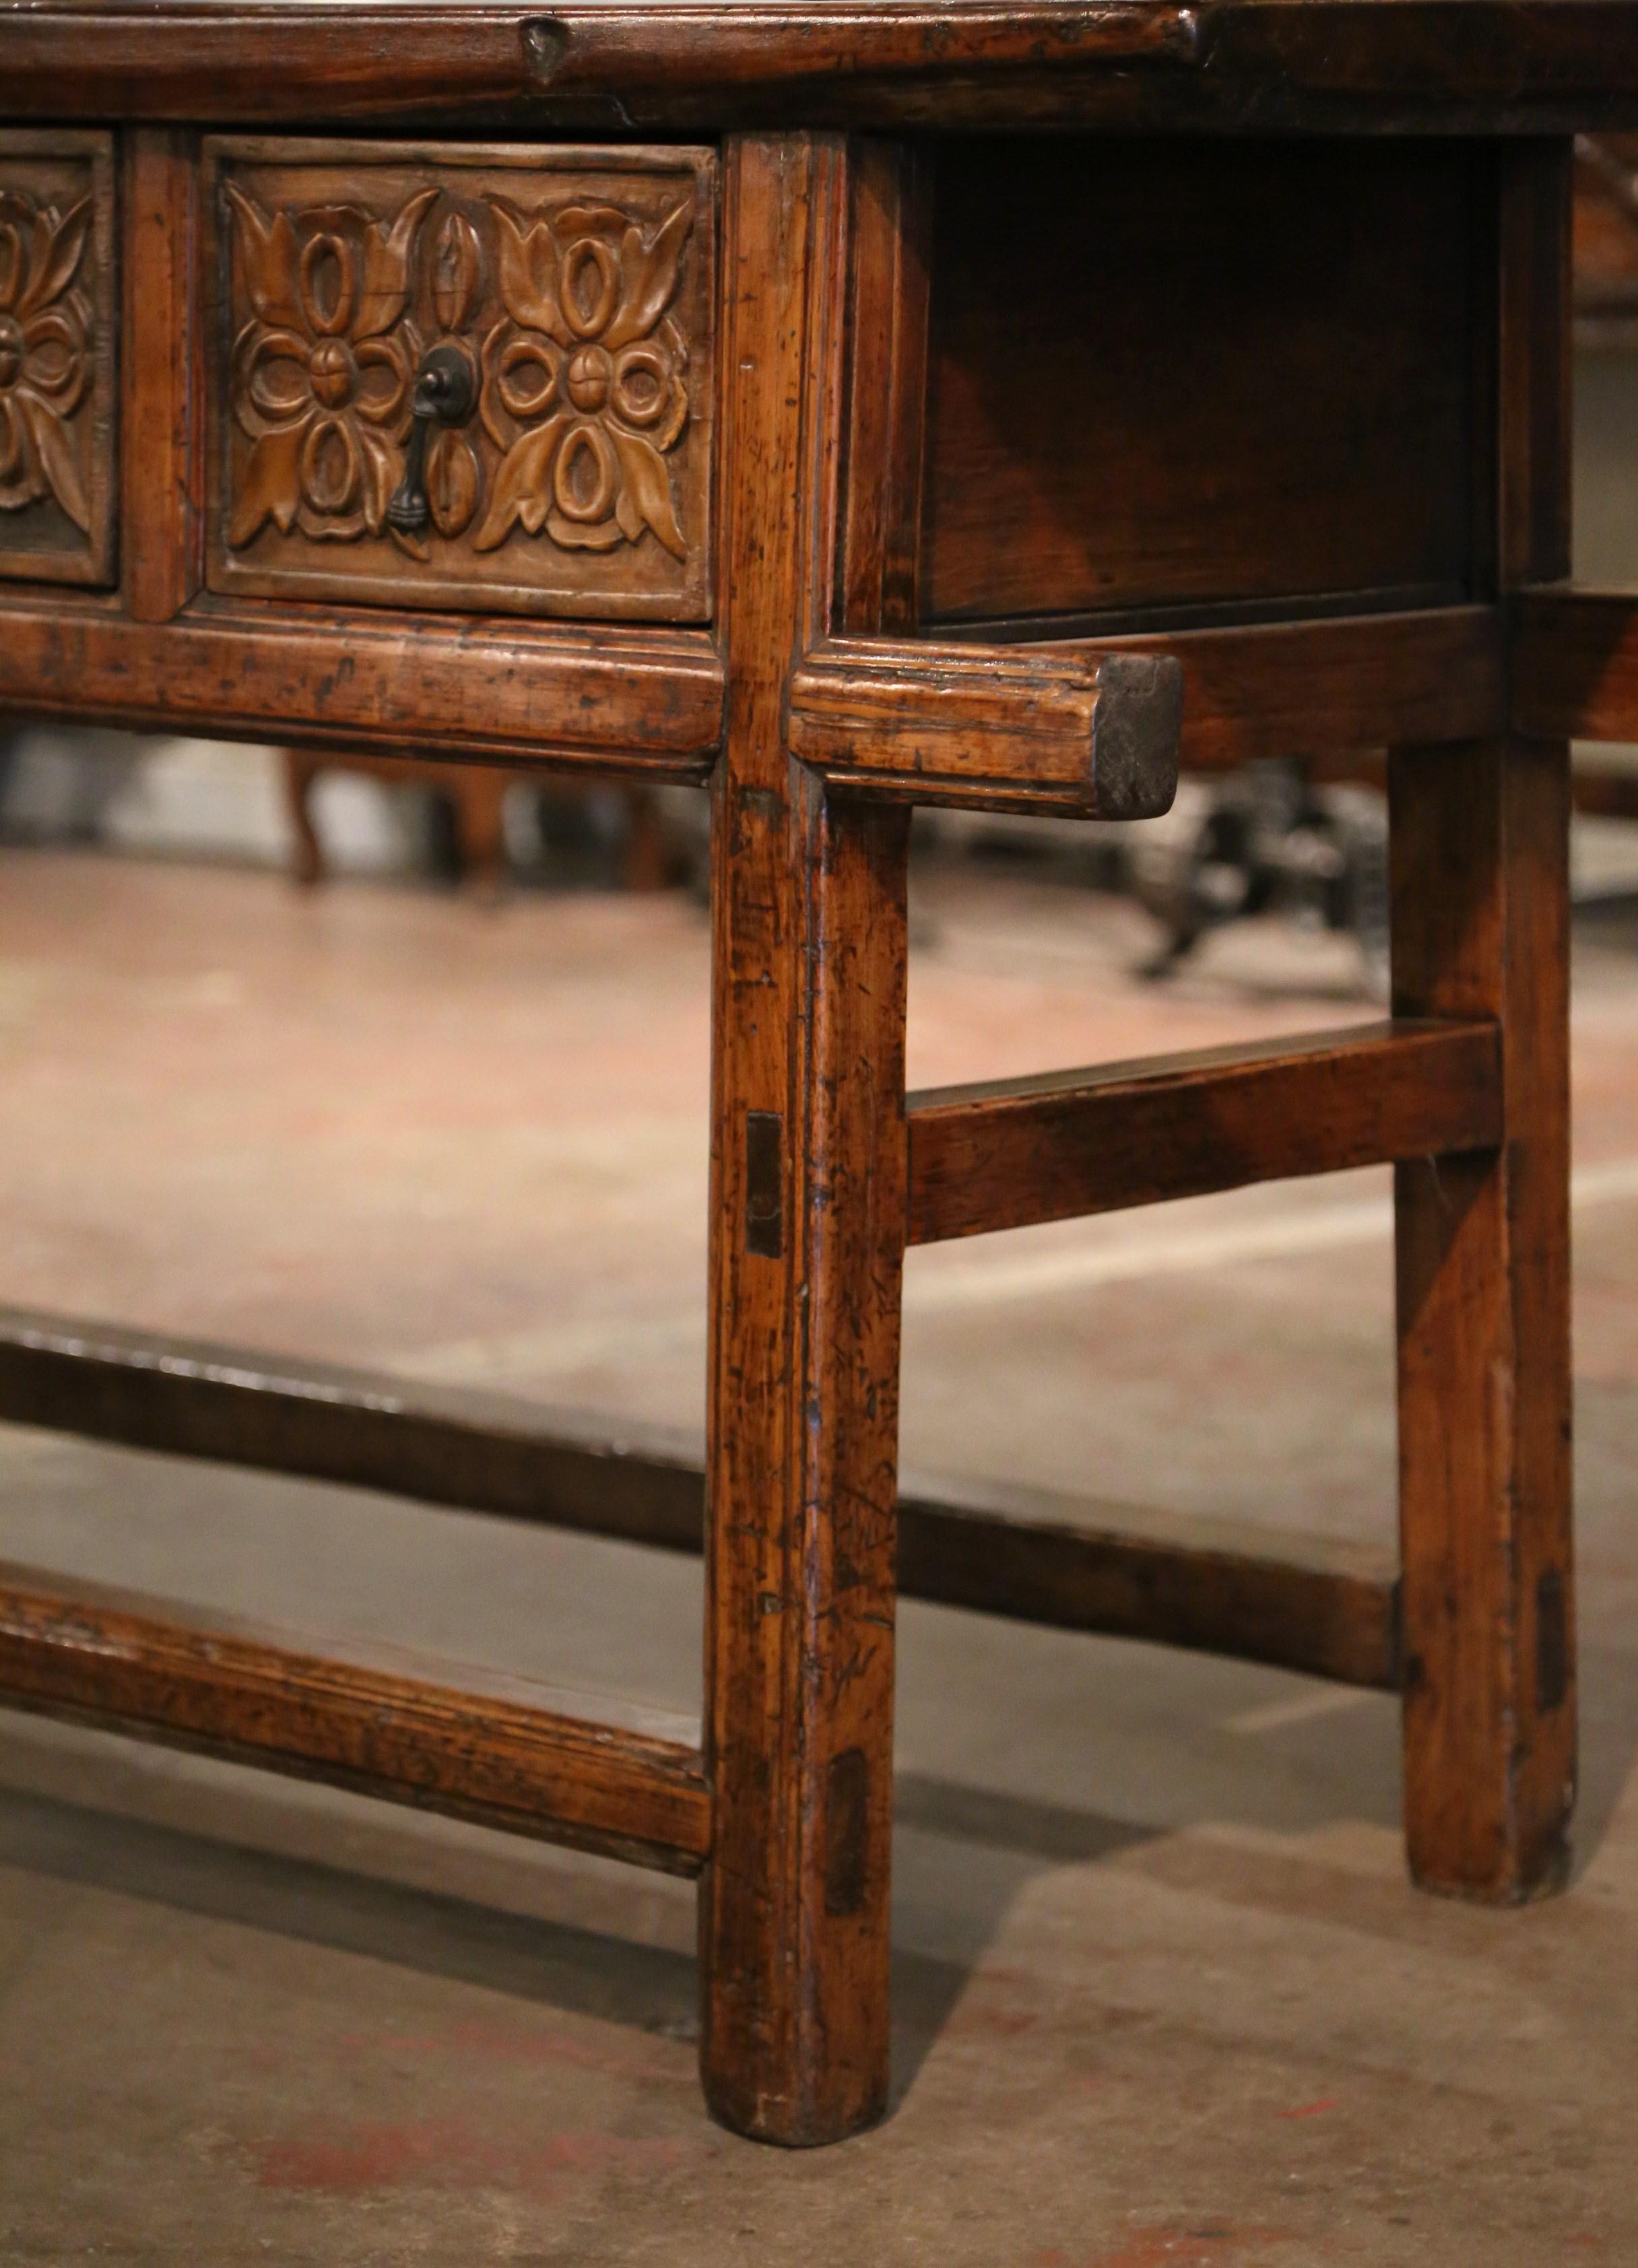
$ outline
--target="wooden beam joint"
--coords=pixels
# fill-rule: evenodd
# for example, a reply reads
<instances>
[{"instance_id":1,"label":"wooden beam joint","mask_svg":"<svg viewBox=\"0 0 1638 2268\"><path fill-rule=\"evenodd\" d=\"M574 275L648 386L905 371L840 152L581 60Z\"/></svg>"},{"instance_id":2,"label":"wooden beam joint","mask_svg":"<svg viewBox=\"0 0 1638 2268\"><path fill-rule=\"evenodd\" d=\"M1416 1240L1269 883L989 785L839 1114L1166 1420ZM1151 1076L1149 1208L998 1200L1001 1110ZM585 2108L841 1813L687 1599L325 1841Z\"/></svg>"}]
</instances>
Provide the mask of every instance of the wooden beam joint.
<instances>
[{"instance_id":1,"label":"wooden beam joint","mask_svg":"<svg viewBox=\"0 0 1638 2268\"><path fill-rule=\"evenodd\" d=\"M1177 659L1166 655L1114 653L1089 656L1054 648L953 644L905 638L853 637L830 642L809 653L793 674L789 689L788 745L832 786L899 800L1113 820L1137 820L1163 814L1177 792L1184 679Z\"/></svg>"},{"instance_id":2,"label":"wooden beam joint","mask_svg":"<svg viewBox=\"0 0 1638 2268\"><path fill-rule=\"evenodd\" d=\"M1638 591L1593 589L1566 582L1524 587L1509 600L1511 725L1518 734L1538 739L1638 742Z\"/></svg>"},{"instance_id":3,"label":"wooden beam joint","mask_svg":"<svg viewBox=\"0 0 1638 2268\"><path fill-rule=\"evenodd\" d=\"M1488 1021L1393 1020L1338 1032L910 1094L909 1242L915 1244L1077 1217L1269 1181L1495 1145L1502 1128L1501 1050L1498 1027Z\"/></svg>"}]
</instances>

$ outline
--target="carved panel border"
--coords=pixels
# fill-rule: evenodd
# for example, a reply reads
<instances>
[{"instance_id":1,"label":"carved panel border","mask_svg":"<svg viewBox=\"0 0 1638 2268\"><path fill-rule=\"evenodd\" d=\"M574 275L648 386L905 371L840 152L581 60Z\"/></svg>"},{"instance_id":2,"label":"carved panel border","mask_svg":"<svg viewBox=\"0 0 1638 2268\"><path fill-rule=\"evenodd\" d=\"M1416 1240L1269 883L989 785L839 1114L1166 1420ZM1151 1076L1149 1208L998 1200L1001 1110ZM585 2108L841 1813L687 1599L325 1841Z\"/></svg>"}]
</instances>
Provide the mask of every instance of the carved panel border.
<instances>
[{"instance_id":1,"label":"carved panel border","mask_svg":"<svg viewBox=\"0 0 1638 2268\"><path fill-rule=\"evenodd\" d=\"M710 615L716 169L710 150L395 144L219 136L206 139L209 586L220 592L592 618L697 622Z\"/></svg>"},{"instance_id":2,"label":"carved panel border","mask_svg":"<svg viewBox=\"0 0 1638 2268\"><path fill-rule=\"evenodd\" d=\"M104 587L114 577L114 411L118 362L114 137L99 131L0 129L0 578Z\"/></svg>"}]
</instances>

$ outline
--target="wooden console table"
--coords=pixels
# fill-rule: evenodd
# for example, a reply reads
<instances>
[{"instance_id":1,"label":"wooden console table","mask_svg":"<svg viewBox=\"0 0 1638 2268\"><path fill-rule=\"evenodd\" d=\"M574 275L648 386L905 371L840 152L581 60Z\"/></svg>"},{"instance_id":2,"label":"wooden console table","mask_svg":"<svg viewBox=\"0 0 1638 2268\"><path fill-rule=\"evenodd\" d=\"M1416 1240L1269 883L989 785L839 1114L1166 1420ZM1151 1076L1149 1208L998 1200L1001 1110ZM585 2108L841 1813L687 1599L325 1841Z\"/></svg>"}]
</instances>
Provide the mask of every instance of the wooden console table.
<instances>
[{"instance_id":1,"label":"wooden console table","mask_svg":"<svg viewBox=\"0 0 1638 2268\"><path fill-rule=\"evenodd\" d=\"M729 2126L788 2144L837 2139L886 2104L895 1592L1248 1654L1403 1692L1410 1867L1428 1888L1510 1901L1561 1879L1574 1774L1567 1248L1567 737L1638 737L1638 601L1567 585L1569 136L1638 122L1638 7L1629 0L1157 0L498 5L492 0L176 0L169 6L0 4L0 708L713 787L715 957L711 1391L706 1474L641 1441L555 1434L505 1405L15 1312L0 1331L0 1415L707 1552L706 1693L699 1747L350 1661L23 1569L0 1580L0 1698L698 1875L705 2093ZM1011 1518L1004 1504L897 1501L895 1433L902 1256L907 1245L1383 1160L1397 1163L1403 1567ZM1166 806L1179 762L1391 745L1396 1000L1391 1021L1324 1038L906 1097L903 1069L906 821L915 802L1134 819Z\"/></svg>"}]
</instances>

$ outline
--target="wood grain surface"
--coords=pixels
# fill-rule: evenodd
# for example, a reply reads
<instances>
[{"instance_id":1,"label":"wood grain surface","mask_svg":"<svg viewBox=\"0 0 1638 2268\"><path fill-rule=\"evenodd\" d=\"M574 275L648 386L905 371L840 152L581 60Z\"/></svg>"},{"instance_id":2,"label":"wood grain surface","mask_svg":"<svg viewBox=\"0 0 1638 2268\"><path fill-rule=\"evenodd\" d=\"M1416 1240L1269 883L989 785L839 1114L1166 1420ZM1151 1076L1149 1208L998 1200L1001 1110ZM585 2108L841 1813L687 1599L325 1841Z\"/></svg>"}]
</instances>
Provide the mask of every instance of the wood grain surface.
<instances>
[{"instance_id":1,"label":"wood grain surface","mask_svg":"<svg viewBox=\"0 0 1638 2268\"><path fill-rule=\"evenodd\" d=\"M203 581L205 399L200 301L203 281L196 136L181 131L139 129L124 137L122 188L123 381L121 391L123 547L122 584L124 611L135 623L168 623L197 593Z\"/></svg>"},{"instance_id":2,"label":"wood grain surface","mask_svg":"<svg viewBox=\"0 0 1638 2268\"><path fill-rule=\"evenodd\" d=\"M0 578L94 586L112 582L115 564L116 439L114 429L119 301L113 136L104 132L0 128ZM0 66L0 119L7 109Z\"/></svg>"},{"instance_id":3,"label":"wood grain surface","mask_svg":"<svg viewBox=\"0 0 1638 2268\"><path fill-rule=\"evenodd\" d=\"M833 798L786 753L786 681L793 656L831 630L835 590L889 581L843 570L838 556L847 329L887 320L894 261L846 278L852 184L845 145L801 136L730 140L724 157L723 459L735 472L724 507L724 610L728 659L728 723L713 804L713 1035L708 1464L706 1764L716 1808L712 1860L702 1884L703 2078L713 2112L736 2131L793 2145L836 2139L880 2117L888 2101L896 1461L900 1274L904 1240L904 1056L907 812ZM849 478L869 482L884 468L859 460L860 425Z\"/></svg>"},{"instance_id":4,"label":"wood grain surface","mask_svg":"<svg viewBox=\"0 0 1638 2268\"><path fill-rule=\"evenodd\" d=\"M700 781L710 769L722 731L724 666L703 632L451 622L372 609L338 611L203 600L163 629L134 622L94 604L43 600L33 595L0 604L0 710L212 733L223 738L293 740L402 750L407 731L430 753L529 764L593 765L603 774Z\"/></svg>"},{"instance_id":5,"label":"wood grain surface","mask_svg":"<svg viewBox=\"0 0 1638 2268\"><path fill-rule=\"evenodd\" d=\"M526 1705L493 1678L462 1686L447 1665L438 1675L319 1655L274 1634L201 1616L174 1602L117 1593L34 1571L0 1566L0 1703L114 1729L688 1874L697 1871L709 1849L710 1808L697 1753L678 1742Z\"/></svg>"},{"instance_id":6,"label":"wood grain surface","mask_svg":"<svg viewBox=\"0 0 1638 2268\"><path fill-rule=\"evenodd\" d=\"M1507 701L1507 630L1499 608L1464 606L1293 621L1237 623L1073 641L1074 650L1090 659L1111 650L1169 656L1184 673L1179 759L1187 770L1223 769L1265 759L1379 749L1394 743L1435 744L1493 733L1503 726Z\"/></svg>"},{"instance_id":7,"label":"wood grain surface","mask_svg":"<svg viewBox=\"0 0 1638 2268\"><path fill-rule=\"evenodd\" d=\"M7 1308L0 1311L0 1416L99 1440L293 1475L697 1556L703 1550L704 1479L697 1439L682 1431L354 1369ZM1278 1664L1352 1683L1394 1683L1395 1565L1381 1553L1336 1548L1323 1539L942 1475L905 1478L898 1506L897 1587L901 1594L1055 1627L1134 1637Z\"/></svg>"},{"instance_id":8,"label":"wood grain surface","mask_svg":"<svg viewBox=\"0 0 1638 2268\"><path fill-rule=\"evenodd\" d=\"M1502 1138L1497 1148L1457 1160L1406 1161L1397 1168L1401 1517L1403 1551L1406 1834L1413 1875L1426 1887L1494 1901L1523 1898L1563 1880L1575 1768L1575 1648L1571 1556L1568 1154L1568 751L1561 740L1505 739L1396 754L1390 772L1395 1013L1495 1017L1502 1025ZM1475 320L1494 327L1499 571L1505 586L1564 575L1568 547L1569 146L1546 143L1503 154L1498 173L1494 294L1479 298Z\"/></svg>"},{"instance_id":9,"label":"wood grain surface","mask_svg":"<svg viewBox=\"0 0 1638 2268\"><path fill-rule=\"evenodd\" d=\"M337 601L630 620L702 622L710 611L716 161L709 151L206 138L202 198L209 239L210 583L213 589ZM406 479L417 373L432 348L460 357L471 393L459 421L432 423L421 462L426 525L412 531L394 521L393 498Z\"/></svg>"},{"instance_id":10,"label":"wood grain surface","mask_svg":"<svg viewBox=\"0 0 1638 2268\"><path fill-rule=\"evenodd\" d=\"M1081 125L1147 130L1538 132L1631 122L1638 112L1638 26L1624 5L1590 0L1126 0L1119 7L1007 0L956 9L920 0L805 0L805 5L700 0L689 6L571 0L525 15L494 0L380 0L344 9L294 0L275 6L174 0L160 16L137 0L85 0L78 6L10 0L0 11L0 68L10 107L26 118L258 122L459 122L512 132L785 124L835 127Z\"/></svg>"},{"instance_id":11,"label":"wood grain surface","mask_svg":"<svg viewBox=\"0 0 1638 2268\"><path fill-rule=\"evenodd\" d=\"M1492 1022L1442 1025L1399 1021L1269 1042L910 1094L910 1242L924 1243L1207 1193L1259 1182L1494 1146L1502 1131L1499 1032Z\"/></svg>"},{"instance_id":12,"label":"wood grain surface","mask_svg":"<svg viewBox=\"0 0 1638 2268\"><path fill-rule=\"evenodd\" d=\"M940 146L931 303L923 584L926 618L956 636L963 622L1081 609L1118 615L1111 630L1143 628L1142 612L1212 601L1325 600L1332 612L1350 612L1347 593L1404 592L1406 605L1451 603L1469 596L1472 375L1465 308L1476 159L1459 144L1264 143L1010 136Z\"/></svg>"},{"instance_id":13,"label":"wood grain surface","mask_svg":"<svg viewBox=\"0 0 1638 2268\"><path fill-rule=\"evenodd\" d=\"M1170 657L1121 654L1088 657L1032 648L945 644L923 640L855 638L833 641L805 656L791 677L788 725L791 750L833 786L917 801L1117 820L1152 818L1169 809L1177 787L1183 688L1181 666Z\"/></svg>"}]
</instances>

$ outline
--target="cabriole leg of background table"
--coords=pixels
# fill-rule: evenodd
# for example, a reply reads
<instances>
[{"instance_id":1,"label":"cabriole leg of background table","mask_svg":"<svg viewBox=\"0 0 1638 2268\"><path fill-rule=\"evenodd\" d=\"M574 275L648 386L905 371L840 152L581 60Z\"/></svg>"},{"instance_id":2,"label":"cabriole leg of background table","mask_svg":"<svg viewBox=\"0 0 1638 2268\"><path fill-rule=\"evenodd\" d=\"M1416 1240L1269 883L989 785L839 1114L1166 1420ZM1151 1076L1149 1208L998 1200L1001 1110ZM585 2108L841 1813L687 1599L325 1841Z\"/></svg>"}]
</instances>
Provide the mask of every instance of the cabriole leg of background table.
<instances>
[{"instance_id":1,"label":"cabriole leg of background table","mask_svg":"<svg viewBox=\"0 0 1638 2268\"><path fill-rule=\"evenodd\" d=\"M730 662L729 726L713 804L714 991L711 1402L709 1424L706 1764L713 1793L713 1853L702 1884L702 2076L713 2113L738 2132L788 2145L833 2141L882 2116L887 2099L897 1370L905 1181L904 1086L905 813L830 800L784 747L783 688L794 650L828 627L832 582L850 151L836 142L792 137L729 142L725 181L724 602Z\"/></svg>"}]
</instances>

